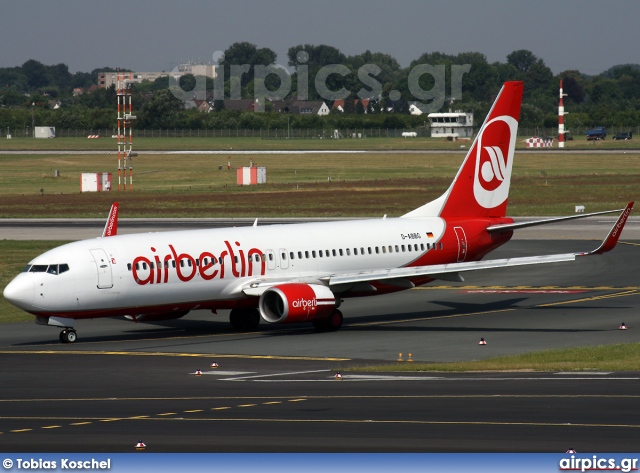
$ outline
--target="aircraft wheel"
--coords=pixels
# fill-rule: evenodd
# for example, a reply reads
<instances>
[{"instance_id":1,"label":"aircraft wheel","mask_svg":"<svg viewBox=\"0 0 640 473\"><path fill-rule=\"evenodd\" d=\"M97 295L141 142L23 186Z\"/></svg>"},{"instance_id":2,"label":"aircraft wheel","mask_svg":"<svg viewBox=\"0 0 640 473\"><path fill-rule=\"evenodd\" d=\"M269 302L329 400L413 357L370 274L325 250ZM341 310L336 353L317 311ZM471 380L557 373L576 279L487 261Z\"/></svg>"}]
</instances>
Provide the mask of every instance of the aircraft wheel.
<instances>
[{"instance_id":1,"label":"aircraft wheel","mask_svg":"<svg viewBox=\"0 0 640 473\"><path fill-rule=\"evenodd\" d=\"M343 323L343 315L340 310L335 309L327 321L328 330L333 331L337 331L342 327Z\"/></svg>"},{"instance_id":2,"label":"aircraft wheel","mask_svg":"<svg viewBox=\"0 0 640 473\"><path fill-rule=\"evenodd\" d=\"M59 337L61 342L64 343L74 343L77 339L77 335L75 330L71 329L66 329L61 332Z\"/></svg>"},{"instance_id":3,"label":"aircraft wheel","mask_svg":"<svg viewBox=\"0 0 640 473\"><path fill-rule=\"evenodd\" d=\"M258 326L260 322L260 312L256 309L233 309L230 314L230 323L235 330L242 331L248 331L255 330Z\"/></svg>"},{"instance_id":4,"label":"aircraft wheel","mask_svg":"<svg viewBox=\"0 0 640 473\"><path fill-rule=\"evenodd\" d=\"M256 309L249 309L244 319L244 328L247 330L255 330L260 323L261 317L259 311Z\"/></svg>"},{"instance_id":5,"label":"aircraft wheel","mask_svg":"<svg viewBox=\"0 0 640 473\"><path fill-rule=\"evenodd\" d=\"M237 330L241 330L242 328L242 317L240 311L236 309L232 309L230 314L229 319L231 325L233 329Z\"/></svg>"},{"instance_id":6,"label":"aircraft wheel","mask_svg":"<svg viewBox=\"0 0 640 473\"><path fill-rule=\"evenodd\" d=\"M336 309L328 318L313 320L312 323L315 329L319 331L336 331L340 329L343 323L343 315L340 311Z\"/></svg>"},{"instance_id":7,"label":"aircraft wheel","mask_svg":"<svg viewBox=\"0 0 640 473\"><path fill-rule=\"evenodd\" d=\"M66 339L67 343L74 343L77 339L77 335L75 330L68 330L67 332Z\"/></svg>"}]
</instances>

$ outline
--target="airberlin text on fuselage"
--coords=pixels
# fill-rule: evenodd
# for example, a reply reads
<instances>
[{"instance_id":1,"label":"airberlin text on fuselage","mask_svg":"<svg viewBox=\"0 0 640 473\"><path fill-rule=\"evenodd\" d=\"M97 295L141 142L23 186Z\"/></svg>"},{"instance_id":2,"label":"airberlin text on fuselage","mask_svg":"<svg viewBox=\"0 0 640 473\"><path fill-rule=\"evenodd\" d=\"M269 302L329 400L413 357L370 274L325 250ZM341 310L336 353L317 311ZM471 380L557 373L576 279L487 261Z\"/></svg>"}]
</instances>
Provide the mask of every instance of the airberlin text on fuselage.
<instances>
[{"instance_id":1,"label":"airberlin text on fuselage","mask_svg":"<svg viewBox=\"0 0 640 473\"><path fill-rule=\"evenodd\" d=\"M138 256L133 260L132 273L135 282L140 285L153 284L164 284L176 279L185 282L191 281L197 274L204 280L225 279L225 268L228 268L226 276L237 278L254 275L254 265L259 267L260 275L265 275L265 259L261 250L256 248L252 248L245 252L239 242L235 242L235 247L229 241L224 241L226 249L216 254L210 251L202 251L197 258L187 253L179 253L173 245L169 244L165 255L161 255L154 247L150 247L152 257Z\"/></svg>"}]
</instances>

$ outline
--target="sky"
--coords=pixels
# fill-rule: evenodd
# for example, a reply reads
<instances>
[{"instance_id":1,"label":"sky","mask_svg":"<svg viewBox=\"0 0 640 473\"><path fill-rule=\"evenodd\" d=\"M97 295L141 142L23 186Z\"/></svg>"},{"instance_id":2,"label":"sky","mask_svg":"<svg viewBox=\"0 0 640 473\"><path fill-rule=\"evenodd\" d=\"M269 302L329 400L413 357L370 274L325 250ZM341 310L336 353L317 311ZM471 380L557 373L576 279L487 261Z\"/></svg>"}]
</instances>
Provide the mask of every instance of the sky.
<instances>
[{"instance_id":1,"label":"sky","mask_svg":"<svg viewBox=\"0 0 640 473\"><path fill-rule=\"evenodd\" d=\"M100 67L121 67L141 72L168 71L180 63L191 61L212 62L212 57L235 42L246 41L275 50L278 64L286 65L288 48L301 44L329 44L349 56L367 51L391 54L404 68L425 52L459 53L472 51L484 54L490 62L506 62L506 55L515 50L526 49L531 51L556 73L573 69L594 76L615 65L640 62L640 34L638 30L640 3L636 0L535 0L232 0L112 0L104 1L82 0L0 0L0 67L20 66L30 58L48 65L66 63L71 72L87 72Z\"/></svg>"}]
</instances>

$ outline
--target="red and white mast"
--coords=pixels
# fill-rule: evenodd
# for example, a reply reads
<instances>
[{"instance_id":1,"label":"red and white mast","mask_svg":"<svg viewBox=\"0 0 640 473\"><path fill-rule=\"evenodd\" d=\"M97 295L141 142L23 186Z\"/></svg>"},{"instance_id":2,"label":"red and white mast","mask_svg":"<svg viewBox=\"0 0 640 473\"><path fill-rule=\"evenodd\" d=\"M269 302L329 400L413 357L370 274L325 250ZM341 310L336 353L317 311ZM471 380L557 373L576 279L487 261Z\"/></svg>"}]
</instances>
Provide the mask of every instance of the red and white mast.
<instances>
[{"instance_id":1,"label":"red and white mast","mask_svg":"<svg viewBox=\"0 0 640 473\"><path fill-rule=\"evenodd\" d=\"M127 174L126 169L128 160L129 166L129 190L133 191L133 171L132 158L136 155L132 151L132 125L131 121L137 118L132 113L132 85L133 73L122 73L118 72L116 78L116 88L118 104L117 129L118 151L118 190L127 190ZM127 143L127 131L129 139Z\"/></svg>"},{"instance_id":2,"label":"red and white mast","mask_svg":"<svg viewBox=\"0 0 640 473\"><path fill-rule=\"evenodd\" d=\"M562 79L560 81L559 95L558 116L558 144L559 148L564 148L565 137L564 116L565 114L563 102L563 97L568 95L563 93Z\"/></svg>"}]
</instances>

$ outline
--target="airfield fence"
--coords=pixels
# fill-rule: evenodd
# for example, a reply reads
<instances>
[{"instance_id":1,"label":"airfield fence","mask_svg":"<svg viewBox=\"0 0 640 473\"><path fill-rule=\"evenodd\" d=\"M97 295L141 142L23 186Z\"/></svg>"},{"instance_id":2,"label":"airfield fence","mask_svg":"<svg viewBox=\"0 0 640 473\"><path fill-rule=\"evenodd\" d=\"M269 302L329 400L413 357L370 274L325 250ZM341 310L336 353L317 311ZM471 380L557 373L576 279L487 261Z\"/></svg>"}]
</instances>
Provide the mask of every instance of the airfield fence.
<instances>
[{"instance_id":1,"label":"airfield fence","mask_svg":"<svg viewBox=\"0 0 640 473\"><path fill-rule=\"evenodd\" d=\"M257 138L269 140L304 139L350 139L373 138L402 138L404 133L415 133L417 137L430 137L430 129L423 127L417 128L397 128L311 129L245 129L241 128L223 129L132 129L133 138L147 137L154 138L168 137L173 138ZM109 138L117 134L116 129L56 129L56 137L70 137L85 138L91 135L98 135L102 138ZM530 127L519 127L518 136L524 138L534 136L542 137L547 136L557 139L557 127L552 128ZM607 134L610 139L617 133L631 131L636 137L640 138L640 126L627 127L623 126L607 127ZM17 130L7 130L7 134L17 138L33 137L33 130L28 128ZM573 137L582 137L586 135L586 130L593 127L574 127L569 131Z\"/></svg>"}]
</instances>

